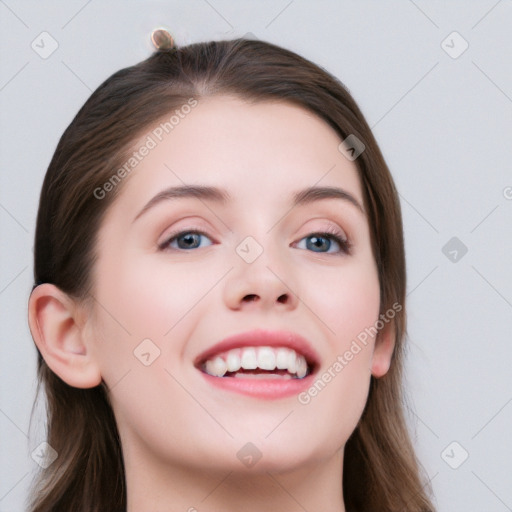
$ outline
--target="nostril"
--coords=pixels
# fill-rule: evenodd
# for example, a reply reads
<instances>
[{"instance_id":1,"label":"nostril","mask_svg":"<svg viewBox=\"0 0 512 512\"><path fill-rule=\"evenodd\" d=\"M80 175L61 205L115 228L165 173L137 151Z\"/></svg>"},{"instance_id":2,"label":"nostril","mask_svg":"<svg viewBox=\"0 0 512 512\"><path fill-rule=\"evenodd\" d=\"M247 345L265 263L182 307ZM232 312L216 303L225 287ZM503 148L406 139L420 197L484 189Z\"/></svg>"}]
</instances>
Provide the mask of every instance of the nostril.
<instances>
[{"instance_id":1,"label":"nostril","mask_svg":"<svg viewBox=\"0 0 512 512\"><path fill-rule=\"evenodd\" d=\"M287 302L288 299L288 295L286 294L281 295L278 299L278 302L284 303Z\"/></svg>"},{"instance_id":2,"label":"nostril","mask_svg":"<svg viewBox=\"0 0 512 512\"><path fill-rule=\"evenodd\" d=\"M255 301L257 299L257 295L253 294L249 294L251 295L248 295L243 299L248 301L250 302Z\"/></svg>"}]
</instances>

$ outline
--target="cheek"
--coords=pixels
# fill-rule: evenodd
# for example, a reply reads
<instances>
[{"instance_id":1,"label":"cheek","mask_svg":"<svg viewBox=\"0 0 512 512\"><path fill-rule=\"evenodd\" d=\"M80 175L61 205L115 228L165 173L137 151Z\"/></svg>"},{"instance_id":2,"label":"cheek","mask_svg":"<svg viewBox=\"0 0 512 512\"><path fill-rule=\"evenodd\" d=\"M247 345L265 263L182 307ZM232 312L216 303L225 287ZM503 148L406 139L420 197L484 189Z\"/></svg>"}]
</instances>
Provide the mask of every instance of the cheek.
<instances>
[{"instance_id":1,"label":"cheek","mask_svg":"<svg viewBox=\"0 0 512 512\"><path fill-rule=\"evenodd\" d=\"M328 353L312 385L297 397L305 431L309 425L308 418L315 418L316 430L320 439L327 440L322 449L333 452L341 447L351 435L360 419L367 401L371 375L370 369L375 338L370 329L378 319L380 300L380 291L377 273L370 267L352 267L349 272L342 273L323 287L316 288L316 298L311 300L319 307L318 314L323 323L326 338L329 342Z\"/></svg>"},{"instance_id":2,"label":"cheek","mask_svg":"<svg viewBox=\"0 0 512 512\"><path fill-rule=\"evenodd\" d=\"M98 289L99 300L108 307L109 313L130 332L132 339L161 338L167 333L183 318L188 314L218 280L218 276L200 265L168 264L163 256L155 258L133 258L117 263L112 270L102 272L106 277L102 280ZM103 266L108 267L108 262Z\"/></svg>"},{"instance_id":3,"label":"cheek","mask_svg":"<svg viewBox=\"0 0 512 512\"><path fill-rule=\"evenodd\" d=\"M96 332L97 346L102 364L102 373L107 383L117 381L119 376L134 368L139 369L141 365L136 356L140 347L149 348L149 351L161 356L159 363L166 359L174 364L179 364L186 346L188 330L197 323L197 315L203 305L202 301L219 280L225 269L214 269L205 265L195 264L170 263L165 259L165 255L151 258L141 258L124 252L122 260L115 260L107 255L98 263L98 280L95 294L96 302Z\"/></svg>"},{"instance_id":4,"label":"cheek","mask_svg":"<svg viewBox=\"0 0 512 512\"><path fill-rule=\"evenodd\" d=\"M157 266L155 259L147 258L152 264L148 264L142 259L126 259L115 263L106 259L97 267L104 277L96 288L97 302L95 329L102 375L111 391L111 400L120 428L133 434L132 430L146 442L163 442L171 430L177 446L187 446L187 436L191 434L181 425L197 421L198 412L195 403L181 386L182 376L177 374L176 368L180 369L191 326L196 323L197 305L219 278L199 265L193 274L182 265L170 265L161 260Z\"/></svg>"},{"instance_id":5,"label":"cheek","mask_svg":"<svg viewBox=\"0 0 512 512\"><path fill-rule=\"evenodd\" d=\"M304 300L310 302L311 307L322 322L318 324L324 328L327 339L331 340L331 348L339 352L346 349L348 345L369 327L374 325L379 316L380 302L380 289L378 276L376 268L372 261L368 260L367 262L353 262L345 267L331 271L323 275L317 274L308 276L307 281L304 285Z\"/></svg>"}]
</instances>

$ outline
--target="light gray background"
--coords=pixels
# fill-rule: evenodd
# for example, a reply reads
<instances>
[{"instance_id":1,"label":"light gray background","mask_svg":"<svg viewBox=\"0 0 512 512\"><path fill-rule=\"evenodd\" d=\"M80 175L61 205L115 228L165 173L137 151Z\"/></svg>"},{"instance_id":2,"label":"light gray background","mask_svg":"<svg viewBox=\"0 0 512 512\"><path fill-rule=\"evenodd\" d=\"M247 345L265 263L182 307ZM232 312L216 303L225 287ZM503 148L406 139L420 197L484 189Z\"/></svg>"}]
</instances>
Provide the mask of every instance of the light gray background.
<instances>
[{"instance_id":1,"label":"light gray background","mask_svg":"<svg viewBox=\"0 0 512 512\"><path fill-rule=\"evenodd\" d=\"M0 511L21 511L35 464L29 453L44 440L40 427L27 434L35 386L35 349L28 329L26 307L32 283L32 251L36 211L43 177L60 135L92 91L113 72L146 58L152 50L148 38L153 27L167 26L180 45L203 40L237 37L250 32L259 38L285 46L323 66L345 82L369 121L395 178L402 199L408 267L409 354L406 385L412 405L409 418L420 459L432 483L440 512L476 511L497 512L512 510L512 393L510 328L512 317L512 171L512 1L316 1L287 0L259 1L197 0L186 2L69 1L65 2L0 0L1 64L0 68L1 144L0 203L1 251L0 255L1 369L0 428L1 436ZM45 60L30 47L33 41L42 46L40 33L46 31L59 43L56 51ZM457 247L441 250L455 236L469 249L465 256ZM459 54L465 41L470 45L457 59L446 53ZM470 456L455 470L466 453Z\"/></svg>"}]
</instances>

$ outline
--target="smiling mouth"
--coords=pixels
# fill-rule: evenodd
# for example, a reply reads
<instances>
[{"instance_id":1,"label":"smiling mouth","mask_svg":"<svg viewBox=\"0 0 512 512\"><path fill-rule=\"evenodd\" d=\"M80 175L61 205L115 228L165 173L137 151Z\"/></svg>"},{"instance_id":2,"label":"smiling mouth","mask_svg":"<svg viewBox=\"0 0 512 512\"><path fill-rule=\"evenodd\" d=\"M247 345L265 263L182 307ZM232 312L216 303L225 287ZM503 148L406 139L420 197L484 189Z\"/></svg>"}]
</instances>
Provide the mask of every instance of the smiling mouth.
<instances>
[{"instance_id":1,"label":"smiling mouth","mask_svg":"<svg viewBox=\"0 0 512 512\"><path fill-rule=\"evenodd\" d=\"M302 379L311 374L314 367L313 363L307 361L306 357L287 347L277 347L263 346L249 347L231 349L213 356L200 363L199 369L210 376L222 378L263 379L280 379L284 380L295 379Z\"/></svg>"}]
</instances>

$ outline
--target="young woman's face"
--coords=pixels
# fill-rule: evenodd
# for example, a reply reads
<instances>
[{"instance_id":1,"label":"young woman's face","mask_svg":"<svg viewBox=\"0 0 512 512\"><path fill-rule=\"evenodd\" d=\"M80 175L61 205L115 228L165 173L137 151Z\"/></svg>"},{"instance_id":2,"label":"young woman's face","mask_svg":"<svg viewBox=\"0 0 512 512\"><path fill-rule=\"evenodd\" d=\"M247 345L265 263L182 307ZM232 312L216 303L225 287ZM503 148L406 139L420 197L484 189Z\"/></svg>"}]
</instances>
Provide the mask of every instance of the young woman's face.
<instances>
[{"instance_id":1,"label":"young woman's face","mask_svg":"<svg viewBox=\"0 0 512 512\"><path fill-rule=\"evenodd\" d=\"M134 146L140 158L105 217L99 232L94 278L94 310L89 319L92 346L110 395L121 435L126 463L144 468L172 466L257 472L288 470L330 460L340 461L344 444L356 426L365 405L371 374L386 373L390 348L366 333L379 319L379 284L356 166L339 151L340 138L324 121L295 105L265 102L251 105L235 97L221 96L202 100L168 130L152 128ZM179 190L191 186L211 191L193 195ZM322 194L305 190L330 187L331 195Z\"/></svg>"}]
</instances>

